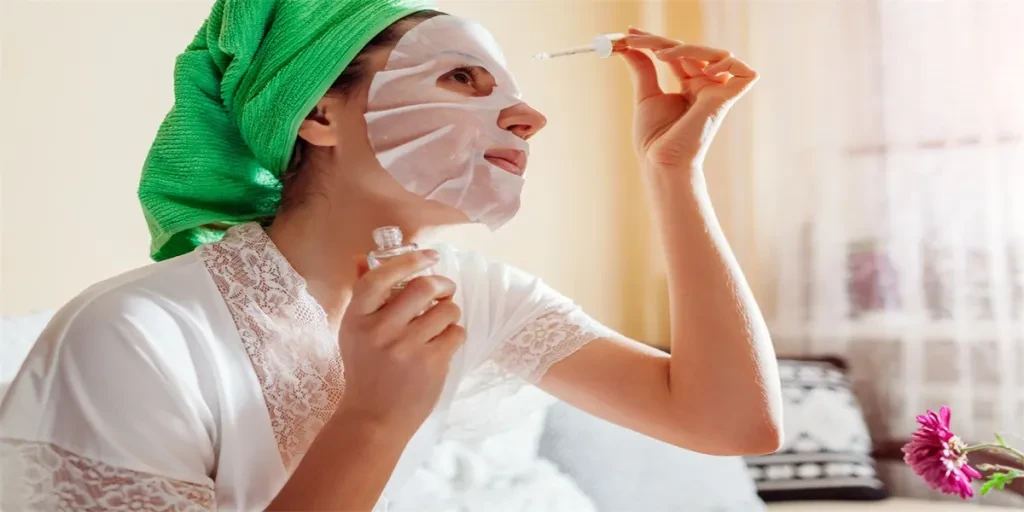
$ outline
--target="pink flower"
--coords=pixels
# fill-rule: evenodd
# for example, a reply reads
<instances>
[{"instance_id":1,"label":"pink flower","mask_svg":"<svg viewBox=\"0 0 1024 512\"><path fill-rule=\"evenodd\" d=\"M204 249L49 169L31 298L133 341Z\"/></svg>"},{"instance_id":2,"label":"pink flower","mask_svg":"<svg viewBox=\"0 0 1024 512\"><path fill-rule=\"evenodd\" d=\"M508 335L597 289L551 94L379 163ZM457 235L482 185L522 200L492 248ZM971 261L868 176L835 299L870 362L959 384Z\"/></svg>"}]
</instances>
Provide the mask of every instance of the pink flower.
<instances>
[{"instance_id":1,"label":"pink flower","mask_svg":"<svg viewBox=\"0 0 1024 512\"><path fill-rule=\"evenodd\" d=\"M903 448L905 462L933 488L947 494L959 495L963 500L975 495L970 485L971 480L983 477L980 473L967 464L967 458L964 453L965 443L950 430L951 411L947 406L941 406L939 413L929 410L923 415L916 417L920 427L913 435L910 442Z\"/></svg>"}]
</instances>

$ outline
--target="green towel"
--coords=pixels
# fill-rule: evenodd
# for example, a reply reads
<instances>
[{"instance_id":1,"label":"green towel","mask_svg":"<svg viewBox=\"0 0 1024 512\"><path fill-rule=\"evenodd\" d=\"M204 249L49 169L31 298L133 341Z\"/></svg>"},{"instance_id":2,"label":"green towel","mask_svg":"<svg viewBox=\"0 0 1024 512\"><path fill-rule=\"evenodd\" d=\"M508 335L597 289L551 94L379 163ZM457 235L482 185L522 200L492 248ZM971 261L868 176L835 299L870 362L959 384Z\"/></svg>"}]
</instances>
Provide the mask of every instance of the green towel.
<instances>
[{"instance_id":1,"label":"green towel","mask_svg":"<svg viewBox=\"0 0 1024 512\"><path fill-rule=\"evenodd\" d=\"M143 168L138 194L152 237L151 256L158 261L190 252L199 245L221 239L224 226L274 216L281 197L280 175L288 166L300 123L360 50L390 24L414 12L434 8L433 0L218 0L193 41L177 59L174 75L175 103L158 132Z\"/></svg>"}]
</instances>

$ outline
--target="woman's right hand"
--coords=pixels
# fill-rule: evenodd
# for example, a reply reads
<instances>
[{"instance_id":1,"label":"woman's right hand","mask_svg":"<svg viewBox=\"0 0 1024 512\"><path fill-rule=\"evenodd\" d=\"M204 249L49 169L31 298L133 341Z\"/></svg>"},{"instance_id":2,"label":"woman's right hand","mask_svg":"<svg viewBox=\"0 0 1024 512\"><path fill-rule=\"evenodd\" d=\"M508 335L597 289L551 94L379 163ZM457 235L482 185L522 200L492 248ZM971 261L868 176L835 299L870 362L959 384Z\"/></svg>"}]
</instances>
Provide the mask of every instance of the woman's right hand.
<instances>
[{"instance_id":1,"label":"woman's right hand","mask_svg":"<svg viewBox=\"0 0 1024 512\"><path fill-rule=\"evenodd\" d=\"M415 277L398 295L391 296L393 286L438 262L437 251L427 250L407 253L389 260L373 271L360 264L361 276L354 289L352 299L342 319L339 337L341 353L345 366L346 389L338 410L375 424L411 436L433 410L443 389L452 356L465 343L466 331L458 324L462 311L451 299L455 291L455 283L440 275Z\"/></svg>"}]
</instances>

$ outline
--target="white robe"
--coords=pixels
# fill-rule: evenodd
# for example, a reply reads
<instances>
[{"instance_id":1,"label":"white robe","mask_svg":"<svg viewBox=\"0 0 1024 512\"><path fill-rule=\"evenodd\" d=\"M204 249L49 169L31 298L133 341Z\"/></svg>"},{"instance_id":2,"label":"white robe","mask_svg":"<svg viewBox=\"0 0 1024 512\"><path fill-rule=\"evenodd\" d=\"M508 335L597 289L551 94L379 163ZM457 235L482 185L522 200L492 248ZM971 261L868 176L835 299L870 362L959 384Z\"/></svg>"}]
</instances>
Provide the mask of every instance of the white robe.
<instances>
[{"instance_id":1,"label":"white robe","mask_svg":"<svg viewBox=\"0 0 1024 512\"><path fill-rule=\"evenodd\" d=\"M61 310L38 339L0 406L0 510L262 510L276 497L344 393L344 373L336 335L328 325L324 311L306 291L306 285L257 224L248 224L231 229L225 239L178 258L136 270L91 287ZM573 303L530 275L474 254L439 245L442 258L435 271L454 280L468 343L454 356L440 403L408 444L384 492L381 504L394 497L442 436L492 432L481 420L501 421L500 403L517 385L536 382L550 366L593 339L615 334L581 312Z\"/></svg>"}]
</instances>

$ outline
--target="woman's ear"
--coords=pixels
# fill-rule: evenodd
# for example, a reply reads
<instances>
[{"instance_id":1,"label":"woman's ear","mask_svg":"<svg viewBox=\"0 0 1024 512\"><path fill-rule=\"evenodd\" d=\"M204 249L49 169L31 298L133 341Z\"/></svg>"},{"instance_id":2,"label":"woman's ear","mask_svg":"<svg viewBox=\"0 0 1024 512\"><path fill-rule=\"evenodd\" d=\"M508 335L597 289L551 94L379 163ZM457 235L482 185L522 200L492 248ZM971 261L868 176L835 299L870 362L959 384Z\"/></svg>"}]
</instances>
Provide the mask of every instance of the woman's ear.
<instances>
[{"instance_id":1,"label":"woman's ear","mask_svg":"<svg viewBox=\"0 0 1024 512\"><path fill-rule=\"evenodd\" d=\"M337 98L325 96L314 107L300 125L297 135L310 144L315 146L326 147L336 146L339 142L338 111L343 107L343 103Z\"/></svg>"}]
</instances>

